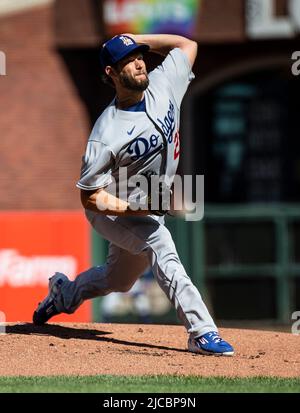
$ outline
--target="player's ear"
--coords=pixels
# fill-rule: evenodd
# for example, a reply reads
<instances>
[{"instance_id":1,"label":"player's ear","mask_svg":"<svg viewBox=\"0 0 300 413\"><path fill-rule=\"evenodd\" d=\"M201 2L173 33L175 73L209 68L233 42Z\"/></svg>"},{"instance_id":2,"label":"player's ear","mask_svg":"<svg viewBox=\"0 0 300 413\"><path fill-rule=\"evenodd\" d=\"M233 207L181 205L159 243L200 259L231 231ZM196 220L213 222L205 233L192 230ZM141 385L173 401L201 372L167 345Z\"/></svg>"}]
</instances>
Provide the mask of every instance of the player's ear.
<instances>
[{"instance_id":1,"label":"player's ear","mask_svg":"<svg viewBox=\"0 0 300 413\"><path fill-rule=\"evenodd\" d=\"M117 76L117 72L115 68L111 66L106 66L105 71L106 75L109 77L113 79Z\"/></svg>"},{"instance_id":2,"label":"player's ear","mask_svg":"<svg viewBox=\"0 0 300 413\"><path fill-rule=\"evenodd\" d=\"M107 76L111 76L112 71L112 67L110 66L106 66L105 68L105 72Z\"/></svg>"}]
</instances>

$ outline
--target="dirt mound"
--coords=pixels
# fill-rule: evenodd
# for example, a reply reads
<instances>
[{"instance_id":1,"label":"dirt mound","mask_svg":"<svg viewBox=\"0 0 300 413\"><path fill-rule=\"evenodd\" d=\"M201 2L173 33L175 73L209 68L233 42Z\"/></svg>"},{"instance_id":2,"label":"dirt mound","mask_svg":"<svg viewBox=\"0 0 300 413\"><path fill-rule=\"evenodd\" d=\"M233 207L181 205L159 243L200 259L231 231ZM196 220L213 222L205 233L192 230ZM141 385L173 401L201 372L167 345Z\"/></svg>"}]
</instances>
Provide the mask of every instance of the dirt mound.
<instances>
[{"instance_id":1,"label":"dirt mound","mask_svg":"<svg viewBox=\"0 0 300 413\"><path fill-rule=\"evenodd\" d=\"M220 328L220 334L234 346L236 353L234 357L211 357L191 354L187 350L187 334L182 326L115 324L79 324L69 323L51 324L40 327L27 323L7 323L6 333L0 335L1 357L3 361L0 365L0 376L17 376L84 375L109 374L120 375L157 375L163 374L182 375L242 377L251 376L261 376L300 377L300 367L299 336L284 332Z\"/></svg>"}]
</instances>

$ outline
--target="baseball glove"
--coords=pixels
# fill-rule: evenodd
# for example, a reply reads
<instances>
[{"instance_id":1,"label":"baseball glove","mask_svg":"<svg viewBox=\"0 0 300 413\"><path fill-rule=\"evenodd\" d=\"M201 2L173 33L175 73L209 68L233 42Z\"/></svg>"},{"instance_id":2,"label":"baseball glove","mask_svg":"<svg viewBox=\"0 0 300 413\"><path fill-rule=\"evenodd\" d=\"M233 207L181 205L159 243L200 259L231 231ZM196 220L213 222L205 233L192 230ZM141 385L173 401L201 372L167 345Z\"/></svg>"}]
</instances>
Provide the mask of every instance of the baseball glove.
<instances>
[{"instance_id":1,"label":"baseball glove","mask_svg":"<svg viewBox=\"0 0 300 413\"><path fill-rule=\"evenodd\" d=\"M152 171L147 171L139 175L143 176L147 179L148 187L148 191L146 195L143 191L147 198L143 202L143 207L151 212L151 214L159 216L164 216L170 209L170 200L172 192L170 188L163 182L159 182L159 175ZM135 202L130 202L130 209L136 210L140 208L142 205ZM139 187L139 184L136 185Z\"/></svg>"},{"instance_id":2,"label":"baseball glove","mask_svg":"<svg viewBox=\"0 0 300 413\"><path fill-rule=\"evenodd\" d=\"M148 171L142 174L147 178L148 184L148 193L147 200L148 208L151 212L153 214L158 216L162 216L166 214L170 209L170 200L172 192L170 188L164 183L159 181L159 177L154 171ZM154 176L154 179L151 178ZM154 190L151 188L154 187Z\"/></svg>"}]
</instances>

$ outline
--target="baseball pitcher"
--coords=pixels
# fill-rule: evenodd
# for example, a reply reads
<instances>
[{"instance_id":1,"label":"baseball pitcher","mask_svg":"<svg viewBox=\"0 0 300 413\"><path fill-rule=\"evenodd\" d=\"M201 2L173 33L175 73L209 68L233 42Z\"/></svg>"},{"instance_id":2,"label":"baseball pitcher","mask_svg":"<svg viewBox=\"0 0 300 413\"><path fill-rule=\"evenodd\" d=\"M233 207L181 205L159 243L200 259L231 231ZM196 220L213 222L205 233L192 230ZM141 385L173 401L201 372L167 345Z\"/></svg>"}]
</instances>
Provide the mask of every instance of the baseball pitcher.
<instances>
[{"instance_id":1,"label":"baseball pitcher","mask_svg":"<svg viewBox=\"0 0 300 413\"><path fill-rule=\"evenodd\" d=\"M108 258L104 265L93 267L78 275L74 281L70 281L65 274L57 273L49 279L49 294L38 306L33 316L33 322L38 325L44 324L52 317L60 313L73 313L85 300L115 292L127 292L150 265L157 282L175 308L178 316L188 333L188 350L195 353L231 356L234 352L232 346L220 337L217 328L204 303L199 292L187 274L179 258L170 233L164 224L164 216L169 208L168 196L171 192L172 181L178 166L180 149L179 134L180 106L187 89L194 77L192 69L197 53L197 43L182 36L164 34L150 35L132 35L123 34L114 37L102 45L101 58L105 80L115 88L116 96L96 122L89 138L83 158L80 178L77 185L81 192L81 199L87 218L96 231L110 242ZM143 55L149 51L164 55L163 63L148 74Z\"/></svg>"}]
</instances>

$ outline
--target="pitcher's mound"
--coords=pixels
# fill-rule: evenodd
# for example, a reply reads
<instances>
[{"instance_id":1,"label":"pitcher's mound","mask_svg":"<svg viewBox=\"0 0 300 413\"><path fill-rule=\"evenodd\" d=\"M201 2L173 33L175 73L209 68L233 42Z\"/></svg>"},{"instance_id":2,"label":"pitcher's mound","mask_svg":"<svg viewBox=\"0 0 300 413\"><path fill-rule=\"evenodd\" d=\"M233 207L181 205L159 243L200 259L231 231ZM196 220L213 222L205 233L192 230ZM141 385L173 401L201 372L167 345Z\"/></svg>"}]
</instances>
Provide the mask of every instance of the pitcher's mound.
<instances>
[{"instance_id":1,"label":"pitcher's mound","mask_svg":"<svg viewBox=\"0 0 300 413\"><path fill-rule=\"evenodd\" d=\"M233 345L236 354L232 357L220 357L196 355L187 351L187 333L182 326L81 323L53 323L40 327L27 323L7 323L6 333L0 335L0 342L2 363L0 363L0 376L96 375L106 374L121 375L160 375L164 374L177 375L216 376L236 377L257 376L300 377L300 337L289 333L270 331L231 329L220 329L221 336Z\"/></svg>"}]
</instances>

